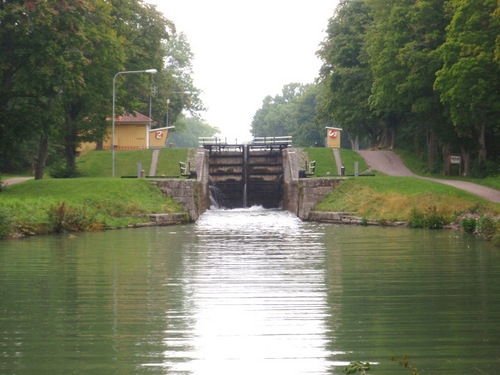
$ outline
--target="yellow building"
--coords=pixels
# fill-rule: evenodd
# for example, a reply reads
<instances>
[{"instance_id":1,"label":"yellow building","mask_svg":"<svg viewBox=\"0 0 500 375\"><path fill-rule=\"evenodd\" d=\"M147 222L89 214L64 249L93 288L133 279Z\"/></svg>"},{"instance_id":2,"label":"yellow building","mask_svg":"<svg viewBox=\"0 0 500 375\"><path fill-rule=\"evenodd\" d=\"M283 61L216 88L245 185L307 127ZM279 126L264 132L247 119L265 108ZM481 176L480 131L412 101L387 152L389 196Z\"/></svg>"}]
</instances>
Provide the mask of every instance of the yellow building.
<instances>
[{"instance_id":1,"label":"yellow building","mask_svg":"<svg viewBox=\"0 0 500 375\"><path fill-rule=\"evenodd\" d=\"M341 128L327 127L326 126L327 134L327 147L332 148L340 148L341 142L341 134L342 130Z\"/></svg>"},{"instance_id":2,"label":"yellow building","mask_svg":"<svg viewBox=\"0 0 500 375\"><path fill-rule=\"evenodd\" d=\"M133 150L155 148L164 148L168 134L169 129L175 128L173 126L154 129L150 129L150 124L156 123L148 117L134 111L134 113L121 116L115 119L115 150ZM112 149L112 125L107 129L107 135L104 140L103 145L103 149Z\"/></svg>"},{"instance_id":3,"label":"yellow building","mask_svg":"<svg viewBox=\"0 0 500 375\"><path fill-rule=\"evenodd\" d=\"M152 129L149 128L151 124L157 123L136 111L134 114L121 116L115 119L115 150L136 150L154 148L164 148L166 144L169 129L175 128L174 126ZM104 138L103 143L103 149L108 150L112 150L112 123L107 130L107 134ZM92 151L96 149L96 142L84 143L77 148L77 152L79 153Z\"/></svg>"}]
</instances>

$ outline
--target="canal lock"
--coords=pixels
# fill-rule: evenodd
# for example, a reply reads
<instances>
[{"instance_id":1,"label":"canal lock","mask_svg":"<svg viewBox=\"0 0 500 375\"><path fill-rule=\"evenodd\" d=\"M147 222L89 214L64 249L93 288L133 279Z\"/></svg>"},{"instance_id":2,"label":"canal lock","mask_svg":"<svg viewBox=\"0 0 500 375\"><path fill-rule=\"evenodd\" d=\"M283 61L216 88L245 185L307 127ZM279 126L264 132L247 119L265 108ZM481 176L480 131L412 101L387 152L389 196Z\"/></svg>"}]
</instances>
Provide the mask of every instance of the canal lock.
<instances>
[{"instance_id":1,"label":"canal lock","mask_svg":"<svg viewBox=\"0 0 500 375\"><path fill-rule=\"evenodd\" d=\"M254 206L261 206L265 208L281 208L283 203L283 149L287 145L272 145L212 145L208 147L209 153L209 176L212 205L227 208L244 208Z\"/></svg>"}]
</instances>

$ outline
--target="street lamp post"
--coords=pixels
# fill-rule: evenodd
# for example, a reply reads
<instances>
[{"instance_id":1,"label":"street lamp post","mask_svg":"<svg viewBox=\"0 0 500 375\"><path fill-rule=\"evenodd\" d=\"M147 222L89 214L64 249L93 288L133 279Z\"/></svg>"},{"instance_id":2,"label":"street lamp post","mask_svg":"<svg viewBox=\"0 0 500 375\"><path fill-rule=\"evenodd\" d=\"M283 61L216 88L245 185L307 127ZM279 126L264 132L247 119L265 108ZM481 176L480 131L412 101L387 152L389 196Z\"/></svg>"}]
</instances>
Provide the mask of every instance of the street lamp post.
<instances>
[{"instance_id":1,"label":"street lamp post","mask_svg":"<svg viewBox=\"0 0 500 375\"><path fill-rule=\"evenodd\" d=\"M158 70L154 69L146 69L148 70L130 71L123 71L116 73L113 79L113 103L112 126L112 177L115 177L115 110L116 92L115 88L116 82L116 77L119 75L124 74L143 73L156 74Z\"/></svg>"}]
</instances>

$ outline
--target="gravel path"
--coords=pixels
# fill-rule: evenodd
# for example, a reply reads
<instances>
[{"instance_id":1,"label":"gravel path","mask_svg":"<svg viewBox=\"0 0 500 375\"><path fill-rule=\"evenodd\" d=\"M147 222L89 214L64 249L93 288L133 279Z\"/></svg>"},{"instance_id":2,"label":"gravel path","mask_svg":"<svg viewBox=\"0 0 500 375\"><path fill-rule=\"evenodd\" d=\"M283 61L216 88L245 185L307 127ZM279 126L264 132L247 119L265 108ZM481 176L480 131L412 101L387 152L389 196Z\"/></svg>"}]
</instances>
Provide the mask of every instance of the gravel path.
<instances>
[{"instance_id":1,"label":"gravel path","mask_svg":"<svg viewBox=\"0 0 500 375\"><path fill-rule=\"evenodd\" d=\"M20 177L16 178L12 178L2 181L3 186L6 186L18 183L25 182L25 181L33 179L33 177Z\"/></svg>"},{"instance_id":2,"label":"gravel path","mask_svg":"<svg viewBox=\"0 0 500 375\"><path fill-rule=\"evenodd\" d=\"M392 176L414 177L432 181L452 186L479 196L496 203L500 203L500 191L465 181L440 179L419 176L411 172L403 163L400 156L391 151L358 151L359 154L365 159L372 169L383 173Z\"/></svg>"}]
</instances>

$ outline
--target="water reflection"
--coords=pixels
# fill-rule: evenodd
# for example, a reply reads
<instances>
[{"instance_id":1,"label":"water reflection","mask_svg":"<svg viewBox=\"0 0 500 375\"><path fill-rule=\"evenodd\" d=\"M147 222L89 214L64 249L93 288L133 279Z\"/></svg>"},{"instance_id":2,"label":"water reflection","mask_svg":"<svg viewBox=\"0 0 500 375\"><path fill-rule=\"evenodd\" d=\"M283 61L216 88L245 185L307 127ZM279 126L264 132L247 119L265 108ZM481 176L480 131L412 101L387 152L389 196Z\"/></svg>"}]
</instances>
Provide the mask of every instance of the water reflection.
<instances>
[{"instance_id":1,"label":"water reflection","mask_svg":"<svg viewBox=\"0 0 500 375\"><path fill-rule=\"evenodd\" d=\"M211 210L194 225L129 230L42 237L0 242L0 373L25 375L82 374L342 374L343 365L355 360L380 361L373 374L395 375L406 372L388 359L392 356L408 353L421 374L497 374L500 361L500 252L474 237L451 232L327 225L302 222L287 212L251 208L244 210Z\"/></svg>"},{"instance_id":2,"label":"water reflection","mask_svg":"<svg viewBox=\"0 0 500 375\"><path fill-rule=\"evenodd\" d=\"M167 346L164 363L146 365L167 367L169 373L218 374L274 374L278 373L297 374L325 374L329 365L325 323L328 306L325 285L325 254L320 235L291 214L254 207L250 209L212 211L202 217L195 227L196 241L183 249L185 256L184 273L182 282L186 298L185 305L180 309L172 309L167 312L170 322L164 342Z\"/></svg>"}]
</instances>

